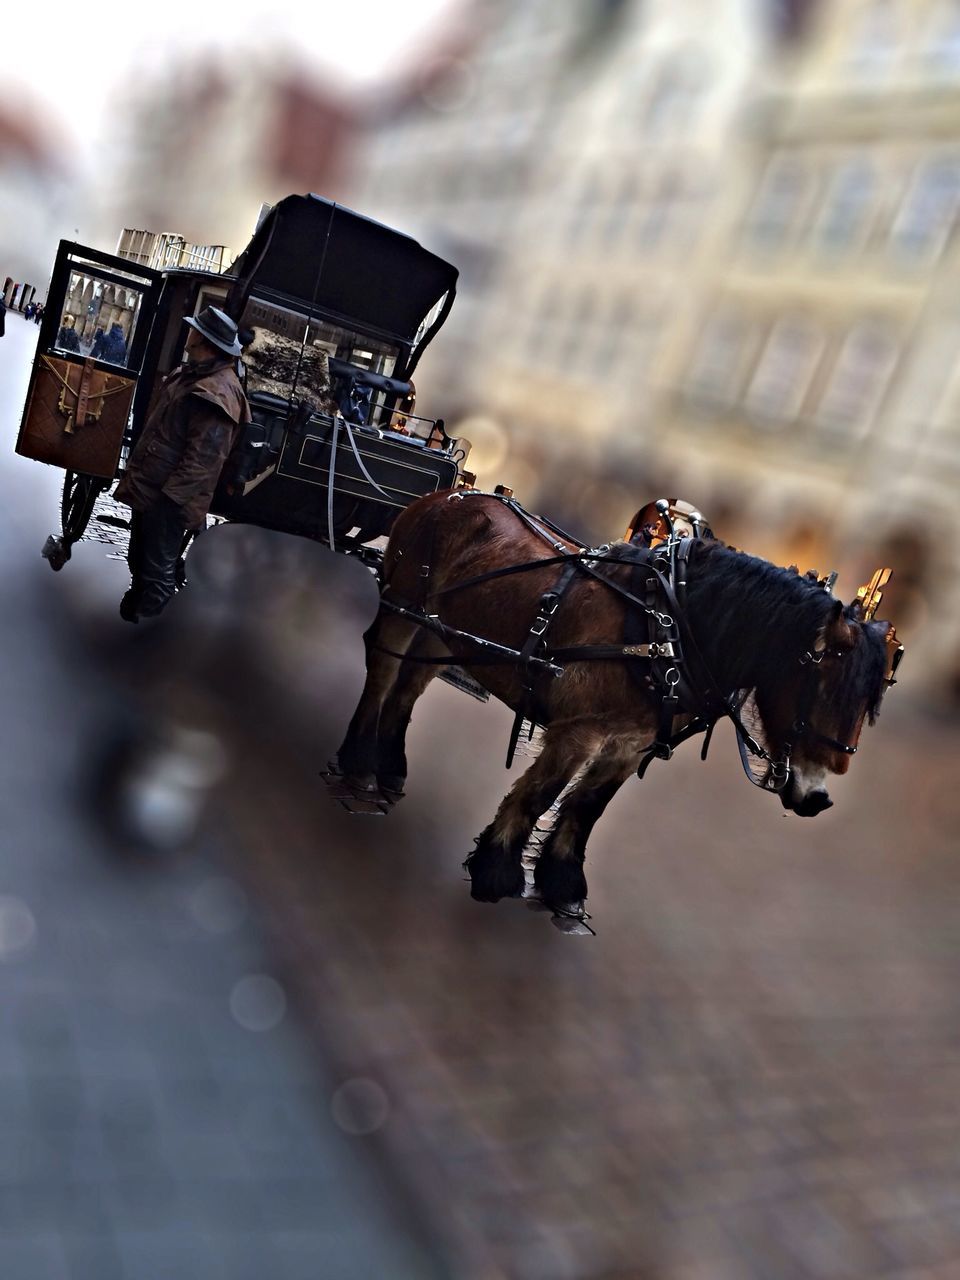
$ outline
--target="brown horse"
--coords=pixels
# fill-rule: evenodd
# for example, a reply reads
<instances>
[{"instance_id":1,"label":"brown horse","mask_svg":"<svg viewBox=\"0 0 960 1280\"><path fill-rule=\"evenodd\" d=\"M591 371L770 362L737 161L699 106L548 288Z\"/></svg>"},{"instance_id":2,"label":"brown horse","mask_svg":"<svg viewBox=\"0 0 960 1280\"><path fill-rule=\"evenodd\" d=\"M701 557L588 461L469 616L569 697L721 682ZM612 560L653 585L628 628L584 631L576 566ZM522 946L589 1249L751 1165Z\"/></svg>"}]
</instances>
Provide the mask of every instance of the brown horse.
<instances>
[{"instance_id":1,"label":"brown horse","mask_svg":"<svg viewBox=\"0 0 960 1280\"><path fill-rule=\"evenodd\" d=\"M538 820L570 784L536 864L534 880L543 902L560 913L580 908L588 892L583 870L586 843L594 823L649 750L663 708L663 692L649 675L650 658L623 654L628 615L641 605L626 588L636 558L651 554L622 544L572 573L552 618L546 650L527 643L544 595L557 584L561 556L583 549L496 496L461 491L435 494L415 502L396 519L385 556L381 606L366 636L367 681L337 758L338 768L358 794L401 795L407 770L403 743L414 705L445 658L453 657L497 698L545 728L541 753L510 790L467 860L473 897L487 902L523 893L522 855ZM767 787L778 787L783 806L802 816L813 816L831 805L825 777L846 772L866 718L874 720L885 685L892 682L891 652L896 636L890 624L866 620L860 602L846 608L819 583L708 539L688 544L685 611L689 640L713 689L749 692L761 725ZM507 661L462 633L541 657L539 665ZM680 702L671 729L683 729L695 713ZM562 675L547 667L551 654L561 654ZM504 569L543 561L544 566L503 574ZM730 712L714 703L708 720ZM577 657L581 646L593 646L591 656Z\"/></svg>"}]
</instances>

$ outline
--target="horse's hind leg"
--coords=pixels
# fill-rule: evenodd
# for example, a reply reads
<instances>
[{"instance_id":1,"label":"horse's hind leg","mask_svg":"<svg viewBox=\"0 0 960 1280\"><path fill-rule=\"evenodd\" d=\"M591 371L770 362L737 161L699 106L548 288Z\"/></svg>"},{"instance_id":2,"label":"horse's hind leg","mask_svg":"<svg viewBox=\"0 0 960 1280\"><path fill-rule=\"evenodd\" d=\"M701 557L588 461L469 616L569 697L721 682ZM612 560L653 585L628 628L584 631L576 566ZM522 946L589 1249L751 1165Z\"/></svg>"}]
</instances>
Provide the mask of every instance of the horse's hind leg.
<instances>
[{"instance_id":1,"label":"horse's hind leg","mask_svg":"<svg viewBox=\"0 0 960 1280\"><path fill-rule=\"evenodd\" d=\"M350 784L360 790L374 791L378 789L377 776L380 769L379 748L379 723L383 707L397 680L404 655L415 639L418 629L415 624L380 607L375 621L364 635L366 654L366 678L362 694L337 755L337 765Z\"/></svg>"},{"instance_id":2,"label":"horse's hind leg","mask_svg":"<svg viewBox=\"0 0 960 1280\"><path fill-rule=\"evenodd\" d=\"M439 673L439 666L421 660L449 655L449 650L437 638L423 631L412 643L407 653L407 660L402 664L396 680L382 708L379 720L377 777L381 790L394 796L402 796L407 772L405 749L406 734L415 704L433 678Z\"/></svg>"},{"instance_id":3,"label":"horse's hind leg","mask_svg":"<svg viewBox=\"0 0 960 1280\"><path fill-rule=\"evenodd\" d=\"M478 838L476 850L464 862L471 876L471 895L477 900L494 902L503 897L520 897L525 887L521 857L537 820L557 798L576 772L592 754L601 738L599 727L593 721L585 723L561 723L547 729L540 755L514 785L501 804L494 821Z\"/></svg>"},{"instance_id":4,"label":"horse's hind leg","mask_svg":"<svg viewBox=\"0 0 960 1280\"><path fill-rule=\"evenodd\" d=\"M544 903L555 910L569 910L573 904L581 904L587 896L587 884L583 870L586 844L593 827L613 797L636 767L635 752L627 756L618 753L612 756L605 752L597 757L561 803L557 817L538 857L534 871L534 883Z\"/></svg>"}]
</instances>

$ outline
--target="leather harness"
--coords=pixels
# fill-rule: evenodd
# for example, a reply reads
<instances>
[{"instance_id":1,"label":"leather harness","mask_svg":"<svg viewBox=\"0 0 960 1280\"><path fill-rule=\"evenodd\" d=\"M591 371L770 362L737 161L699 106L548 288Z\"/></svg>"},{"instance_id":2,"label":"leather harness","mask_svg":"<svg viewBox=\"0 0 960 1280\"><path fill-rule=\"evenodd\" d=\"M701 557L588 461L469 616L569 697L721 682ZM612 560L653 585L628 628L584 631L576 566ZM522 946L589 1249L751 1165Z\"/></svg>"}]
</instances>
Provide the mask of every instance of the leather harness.
<instances>
[{"instance_id":1,"label":"leather harness","mask_svg":"<svg viewBox=\"0 0 960 1280\"><path fill-rule=\"evenodd\" d=\"M661 546L650 548L632 546L567 549L578 542L543 517L533 517L511 496L484 494L502 502L532 532L551 546L554 556L491 570L433 592L429 588L430 564L422 565L423 602L474 587L484 582L555 565L562 566L556 581L538 600L537 611L523 644L515 649L443 624L438 616L383 598L382 606L435 634L446 643L467 642L480 650L467 659L461 656L420 658L382 650L404 660L430 664L515 665L523 668L526 683L510 736L506 765L511 765L524 721L538 723L533 680L534 674L562 675L564 662L627 661L629 670L647 692L659 697L656 737L646 749L637 772L642 779L652 759L670 760L677 746L700 733L706 734L700 756L705 760L715 723L726 716L734 723L745 774L754 785L779 792L788 782L792 749L799 738L807 734L848 755L858 748L842 744L811 727L808 718L816 692L818 668L825 651L805 653L800 662L811 667L796 717L779 756L773 758L746 729L740 715L744 699L720 690L692 635L686 615L687 568L692 545L700 537L670 538ZM624 643L549 647L546 639L565 593L578 575L587 575L613 591L628 604ZM598 569L598 565L632 566L629 588L623 586ZM762 782L753 777L748 766L749 754L768 765ZM478 491L458 489L449 499L464 500ZM673 721L682 714L692 717L680 730L673 731Z\"/></svg>"}]
</instances>

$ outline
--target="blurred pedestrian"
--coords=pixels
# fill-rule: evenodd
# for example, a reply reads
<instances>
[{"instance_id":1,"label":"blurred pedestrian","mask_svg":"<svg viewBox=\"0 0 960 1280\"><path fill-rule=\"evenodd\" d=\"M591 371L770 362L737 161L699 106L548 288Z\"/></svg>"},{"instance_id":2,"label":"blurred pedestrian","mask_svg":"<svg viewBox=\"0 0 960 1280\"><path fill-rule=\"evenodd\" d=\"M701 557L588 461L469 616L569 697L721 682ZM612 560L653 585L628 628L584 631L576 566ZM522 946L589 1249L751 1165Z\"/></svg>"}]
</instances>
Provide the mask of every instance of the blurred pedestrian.
<instances>
[{"instance_id":1,"label":"blurred pedestrian","mask_svg":"<svg viewBox=\"0 0 960 1280\"><path fill-rule=\"evenodd\" d=\"M0 337L5 336L5 324L6 306L2 297L0 297Z\"/></svg>"},{"instance_id":2,"label":"blurred pedestrian","mask_svg":"<svg viewBox=\"0 0 960 1280\"><path fill-rule=\"evenodd\" d=\"M102 354L104 339L104 331L102 327L97 327L95 332L90 354L91 358L98 359L102 358Z\"/></svg>"},{"instance_id":3,"label":"blurred pedestrian","mask_svg":"<svg viewBox=\"0 0 960 1280\"><path fill-rule=\"evenodd\" d=\"M44 312L44 304L37 304L34 313L34 320L35 324L40 325Z\"/></svg>"},{"instance_id":4,"label":"blurred pedestrian","mask_svg":"<svg viewBox=\"0 0 960 1280\"><path fill-rule=\"evenodd\" d=\"M61 349L69 352L80 353L80 340L75 328L75 321L73 316L64 316L64 320L59 329L55 345Z\"/></svg>"},{"instance_id":5,"label":"blurred pedestrian","mask_svg":"<svg viewBox=\"0 0 960 1280\"><path fill-rule=\"evenodd\" d=\"M241 352L237 324L220 309L208 306L198 316L185 318L191 330L186 343L187 362L165 378L160 395L135 446L114 497L133 508L128 559L132 581L120 604L121 618L131 622L160 614L177 590L177 564L188 532L202 528L222 469L241 427L251 420L249 407L235 367Z\"/></svg>"},{"instance_id":6,"label":"blurred pedestrian","mask_svg":"<svg viewBox=\"0 0 960 1280\"><path fill-rule=\"evenodd\" d=\"M126 341L123 329L119 322L114 322L109 331L103 338L100 357L103 361L123 366L126 362Z\"/></svg>"},{"instance_id":7,"label":"blurred pedestrian","mask_svg":"<svg viewBox=\"0 0 960 1280\"><path fill-rule=\"evenodd\" d=\"M30 320L33 318L35 308L33 303L31 302L26 305L23 312L25 319Z\"/></svg>"}]
</instances>

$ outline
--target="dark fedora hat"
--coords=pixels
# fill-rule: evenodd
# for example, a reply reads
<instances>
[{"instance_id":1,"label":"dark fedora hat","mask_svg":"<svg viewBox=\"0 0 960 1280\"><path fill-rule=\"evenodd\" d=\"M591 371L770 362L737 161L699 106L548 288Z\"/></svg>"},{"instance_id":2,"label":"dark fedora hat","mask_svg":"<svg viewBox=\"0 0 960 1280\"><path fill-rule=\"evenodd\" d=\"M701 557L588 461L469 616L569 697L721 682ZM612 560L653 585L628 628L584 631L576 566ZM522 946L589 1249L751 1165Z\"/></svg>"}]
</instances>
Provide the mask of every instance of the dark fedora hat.
<instances>
[{"instance_id":1,"label":"dark fedora hat","mask_svg":"<svg viewBox=\"0 0 960 1280\"><path fill-rule=\"evenodd\" d=\"M242 349L238 337L238 327L235 321L219 308L207 306L196 317L185 317L185 322L200 333L206 341L231 356L240 356Z\"/></svg>"}]
</instances>

